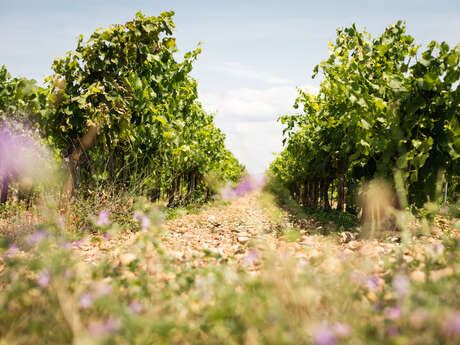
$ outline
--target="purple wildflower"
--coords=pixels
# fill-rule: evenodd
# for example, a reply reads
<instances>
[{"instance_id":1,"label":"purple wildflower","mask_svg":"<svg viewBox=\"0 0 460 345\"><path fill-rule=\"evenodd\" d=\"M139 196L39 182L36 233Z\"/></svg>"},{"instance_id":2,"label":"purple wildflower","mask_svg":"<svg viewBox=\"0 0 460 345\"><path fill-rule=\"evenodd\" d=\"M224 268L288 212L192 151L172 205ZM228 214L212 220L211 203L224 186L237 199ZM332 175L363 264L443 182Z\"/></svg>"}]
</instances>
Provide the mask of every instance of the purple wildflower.
<instances>
[{"instance_id":1,"label":"purple wildflower","mask_svg":"<svg viewBox=\"0 0 460 345\"><path fill-rule=\"evenodd\" d=\"M18 127L18 123L2 121L0 128L0 180L6 176L12 175L24 178L33 183L35 183L37 180L46 179L48 174L52 172L47 162L50 153L35 139L34 133L22 126ZM40 165L40 169L36 168Z\"/></svg>"},{"instance_id":2,"label":"purple wildflower","mask_svg":"<svg viewBox=\"0 0 460 345\"><path fill-rule=\"evenodd\" d=\"M110 317L104 321L94 321L90 322L89 327L89 331L92 336L95 337L99 338L107 336L119 330L121 326L121 322L119 318Z\"/></svg>"},{"instance_id":3,"label":"purple wildflower","mask_svg":"<svg viewBox=\"0 0 460 345\"><path fill-rule=\"evenodd\" d=\"M349 336L351 331L350 327L348 324L342 323L336 323L333 325L333 329L336 335L341 338L345 338Z\"/></svg>"},{"instance_id":4,"label":"purple wildflower","mask_svg":"<svg viewBox=\"0 0 460 345\"><path fill-rule=\"evenodd\" d=\"M394 325L391 325L387 327L387 335L390 337L395 337L399 335L399 331L398 327Z\"/></svg>"},{"instance_id":5,"label":"purple wildflower","mask_svg":"<svg viewBox=\"0 0 460 345\"><path fill-rule=\"evenodd\" d=\"M432 250L433 254L438 257L442 255L444 251L444 245L440 243L437 243L433 245Z\"/></svg>"},{"instance_id":6,"label":"purple wildflower","mask_svg":"<svg viewBox=\"0 0 460 345\"><path fill-rule=\"evenodd\" d=\"M72 243L73 242L63 242L61 245L62 248L69 250L73 248Z\"/></svg>"},{"instance_id":7,"label":"purple wildflower","mask_svg":"<svg viewBox=\"0 0 460 345\"><path fill-rule=\"evenodd\" d=\"M100 227L106 226L111 224L109 217L110 213L108 210L104 210L99 213L98 218L95 224Z\"/></svg>"},{"instance_id":8,"label":"purple wildflower","mask_svg":"<svg viewBox=\"0 0 460 345\"><path fill-rule=\"evenodd\" d=\"M104 240L108 241L112 238L111 237L109 232L106 232L103 237L104 239Z\"/></svg>"},{"instance_id":9,"label":"purple wildflower","mask_svg":"<svg viewBox=\"0 0 460 345\"><path fill-rule=\"evenodd\" d=\"M299 265L302 267L307 267L309 263L307 260L302 259L302 260L299 261Z\"/></svg>"},{"instance_id":10,"label":"purple wildflower","mask_svg":"<svg viewBox=\"0 0 460 345\"><path fill-rule=\"evenodd\" d=\"M445 324L443 329L446 336L454 338L460 338L460 311L457 311L448 317Z\"/></svg>"},{"instance_id":11,"label":"purple wildflower","mask_svg":"<svg viewBox=\"0 0 460 345\"><path fill-rule=\"evenodd\" d=\"M369 290L373 291L377 290L377 289L379 285L379 278L375 276L371 276L366 282L366 285Z\"/></svg>"},{"instance_id":12,"label":"purple wildflower","mask_svg":"<svg viewBox=\"0 0 460 345\"><path fill-rule=\"evenodd\" d=\"M66 279L70 279L72 276L72 270L68 268L62 273L62 274L65 280Z\"/></svg>"},{"instance_id":13,"label":"purple wildflower","mask_svg":"<svg viewBox=\"0 0 460 345\"><path fill-rule=\"evenodd\" d=\"M82 243L83 244L84 241L82 240L75 240L77 241L72 241L71 244L73 248L79 247Z\"/></svg>"},{"instance_id":14,"label":"purple wildflower","mask_svg":"<svg viewBox=\"0 0 460 345\"><path fill-rule=\"evenodd\" d=\"M257 175L255 176L246 176L241 179L236 187L232 189L229 184L219 192L224 200L232 200L242 196L254 190L262 188L266 182L265 175Z\"/></svg>"},{"instance_id":15,"label":"purple wildflower","mask_svg":"<svg viewBox=\"0 0 460 345\"><path fill-rule=\"evenodd\" d=\"M79 246L83 243L83 240L75 240L77 241L66 242L62 243L61 246L62 248L70 250L70 249L75 248Z\"/></svg>"},{"instance_id":16,"label":"purple wildflower","mask_svg":"<svg viewBox=\"0 0 460 345\"><path fill-rule=\"evenodd\" d=\"M258 251L254 249L251 249L248 254L244 259L244 263L247 265L252 265L256 263L259 260L260 256Z\"/></svg>"},{"instance_id":17,"label":"purple wildflower","mask_svg":"<svg viewBox=\"0 0 460 345\"><path fill-rule=\"evenodd\" d=\"M142 216L143 215L139 212L137 211L135 212L134 213L132 219L136 221L140 221L140 220Z\"/></svg>"},{"instance_id":18,"label":"purple wildflower","mask_svg":"<svg viewBox=\"0 0 460 345\"><path fill-rule=\"evenodd\" d=\"M141 220L141 226L142 230L146 230L150 227L151 223L148 217L144 215Z\"/></svg>"},{"instance_id":19,"label":"purple wildflower","mask_svg":"<svg viewBox=\"0 0 460 345\"><path fill-rule=\"evenodd\" d=\"M104 323L105 322L97 321L91 321L88 326L89 331L92 336L95 337L99 338L105 336L106 334L106 329Z\"/></svg>"},{"instance_id":20,"label":"purple wildflower","mask_svg":"<svg viewBox=\"0 0 460 345\"><path fill-rule=\"evenodd\" d=\"M400 319L402 315L402 311L401 308L397 307L393 307L386 310L386 317L387 319L395 321Z\"/></svg>"},{"instance_id":21,"label":"purple wildflower","mask_svg":"<svg viewBox=\"0 0 460 345\"><path fill-rule=\"evenodd\" d=\"M239 184L234 190L237 196L242 196L248 192L251 191L251 187L250 180L246 177L241 180Z\"/></svg>"},{"instance_id":22,"label":"purple wildflower","mask_svg":"<svg viewBox=\"0 0 460 345\"><path fill-rule=\"evenodd\" d=\"M141 229L144 230L148 230L151 224L150 219L145 215L139 212L135 212L133 216L133 219L136 221L141 223Z\"/></svg>"},{"instance_id":23,"label":"purple wildflower","mask_svg":"<svg viewBox=\"0 0 460 345\"><path fill-rule=\"evenodd\" d=\"M105 326L108 332L110 333L115 332L119 330L121 326L121 322L119 318L111 317L105 321Z\"/></svg>"},{"instance_id":24,"label":"purple wildflower","mask_svg":"<svg viewBox=\"0 0 460 345\"><path fill-rule=\"evenodd\" d=\"M393 287L397 295L401 298L406 296L409 290L410 282L406 275L400 273L395 276L393 282Z\"/></svg>"},{"instance_id":25,"label":"purple wildflower","mask_svg":"<svg viewBox=\"0 0 460 345\"><path fill-rule=\"evenodd\" d=\"M132 301L129 306L129 310L134 314L138 314L143 310L143 306L141 302L139 301Z\"/></svg>"},{"instance_id":26,"label":"purple wildflower","mask_svg":"<svg viewBox=\"0 0 460 345\"><path fill-rule=\"evenodd\" d=\"M27 240L30 245L31 245L35 244L39 242L43 239L49 236L49 232L46 230L39 230L28 236Z\"/></svg>"},{"instance_id":27,"label":"purple wildflower","mask_svg":"<svg viewBox=\"0 0 460 345\"><path fill-rule=\"evenodd\" d=\"M316 345L333 345L337 344L336 339L336 335L333 328L326 322L323 322L321 325L316 328L314 333L313 336L313 343Z\"/></svg>"},{"instance_id":28,"label":"purple wildflower","mask_svg":"<svg viewBox=\"0 0 460 345\"><path fill-rule=\"evenodd\" d=\"M34 144L32 139L24 135L20 135L18 131L14 130L12 126L8 126L2 123L2 127L0 129L0 155L3 159L0 163L0 177L3 177L12 173L18 172L23 170L23 165L27 166L27 159L31 157L27 156L28 151L33 152Z\"/></svg>"},{"instance_id":29,"label":"purple wildflower","mask_svg":"<svg viewBox=\"0 0 460 345\"><path fill-rule=\"evenodd\" d=\"M48 269L45 268L39 276L37 282L40 287L45 288L48 286L51 279L51 276Z\"/></svg>"},{"instance_id":30,"label":"purple wildflower","mask_svg":"<svg viewBox=\"0 0 460 345\"><path fill-rule=\"evenodd\" d=\"M112 288L110 285L104 284L99 284L95 292L94 293L94 297L99 297L107 295L111 293L112 292Z\"/></svg>"},{"instance_id":31,"label":"purple wildflower","mask_svg":"<svg viewBox=\"0 0 460 345\"><path fill-rule=\"evenodd\" d=\"M93 299L90 293L86 292L81 295L79 302L80 307L86 309L92 306L93 302Z\"/></svg>"},{"instance_id":32,"label":"purple wildflower","mask_svg":"<svg viewBox=\"0 0 460 345\"><path fill-rule=\"evenodd\" d=\"M19 249L13 244L12 244L8 247L7 251L3 255L5 259L7 259L11 258L15 256L19 253Z\"/></svg>"}]
</instances>

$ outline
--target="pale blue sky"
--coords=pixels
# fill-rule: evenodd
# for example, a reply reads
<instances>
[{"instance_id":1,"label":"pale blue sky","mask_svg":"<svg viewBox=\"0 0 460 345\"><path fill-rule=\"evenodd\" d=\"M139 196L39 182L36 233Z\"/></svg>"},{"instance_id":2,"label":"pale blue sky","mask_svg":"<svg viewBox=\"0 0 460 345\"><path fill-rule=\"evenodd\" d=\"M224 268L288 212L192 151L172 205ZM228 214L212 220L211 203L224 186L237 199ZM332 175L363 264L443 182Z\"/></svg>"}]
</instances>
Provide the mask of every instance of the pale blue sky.
<instances>
[{"instance_id":1,"label":"pale blue sky","mask_svg":"<svg viewBox=\"0 0 460 345\"><path fill-rule=\"evenodd\" d=\"M296 95L295 86L316 90L319 81L310 79L313 67L327 56L327 43L335 38L336 28L355 24L377 35L389 24L401 19L407 20L407 31L421 44L432 40L445 41L452 45L460 43L460 0L416 1L384 1L216 1L159 1L111 0L43 1L0 0L0 64L5 64L11 73L42 81L45 76L51 73L50 67L53 59L74 48L78 34L88 35L96 28L129 21L139 9L149 15L156 15L165 10L175 10L176 36L181 55L196 46L198 42L203 42L203 51L192 74L198 80L200 98L207 109L217 111L216 123L227 135L227 145L251 172L262 172L274 157L271 153L281 151L281 128L275 121L279 115L291 112Z\"/></svg>"}]
</instances>

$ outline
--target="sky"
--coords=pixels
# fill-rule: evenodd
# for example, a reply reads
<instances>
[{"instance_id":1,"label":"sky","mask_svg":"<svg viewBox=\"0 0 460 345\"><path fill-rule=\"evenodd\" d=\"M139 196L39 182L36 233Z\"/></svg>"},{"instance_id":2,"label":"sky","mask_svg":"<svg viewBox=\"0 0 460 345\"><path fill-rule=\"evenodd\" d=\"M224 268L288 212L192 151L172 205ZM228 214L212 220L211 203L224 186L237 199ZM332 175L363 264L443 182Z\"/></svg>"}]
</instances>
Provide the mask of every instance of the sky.
<instances>
[{"instance_id":1,"label":"sky","mask_svg":"<svg viewBox=\"0 0 460 345\"><path fill-rule=\"evenodd\" d=\"M297 95L297 86L315 93L319 87L319 80L311 78L313 67L328 57L328 42L334 41L337 27L346 27L354 23L374 35L379 35L388 25L400 20L407 21L407 32L414 37L417 43L424 44L432 40L445 41L452 46L460 42L460 0L417 1L413 0L366 0L280 1L238 0L230 1L170 0L166 1L106 0L50 1L0 0L0 65L4 64L12 75L36 79L40 83L50 74L52 61L76 47L76 37L82 33L86 39L96 28L128 22L139 9L148 15L157 15L166 9L175 11L176 37L180 56L193 49L201 42L203 51L195 65L192 75L198 82L199 98L206 110L216 113L215 123L226 135L226 145L252 174L263 172L274 158L274 153L282 151L282 127L276 120L280 115L296 113L292 106Z\"/></svg>"}]
</instances>

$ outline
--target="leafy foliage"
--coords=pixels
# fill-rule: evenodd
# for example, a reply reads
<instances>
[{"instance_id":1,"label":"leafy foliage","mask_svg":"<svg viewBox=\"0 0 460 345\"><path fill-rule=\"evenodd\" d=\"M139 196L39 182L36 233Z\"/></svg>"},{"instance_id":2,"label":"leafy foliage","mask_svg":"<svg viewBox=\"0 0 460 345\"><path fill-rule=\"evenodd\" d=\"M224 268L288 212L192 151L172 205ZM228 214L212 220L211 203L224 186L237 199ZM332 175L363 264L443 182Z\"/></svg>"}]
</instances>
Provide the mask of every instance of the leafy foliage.
<instances>
[{"instance_id":1,"label":"leafy foliage","mask_svg":"<svg viewBox=\"0 0 460 345\"><path fill-rule=\"evenodd\" d=\"M194 199L208 198L210 194L205 178L208 173L216 174L222 179L238 180L244 169L224 145L224 134L214 126L213 115L205 112L198 100L196 81L189 76L193 63L201 51L200 47L186 54L180 63L175 58L177 48L172 33L174 29L173 12L163 12L159 17L148 17L139 12L134 19L126 24L97 29L86 42L81 35L75 50L55 60L52 66L55 73L47 79L48 89L38 92L33 82L22 79L9 80L4 67L0 74L2 104L10 117L34 115L33 122L38 121L41 135L48 140L68 166L72 177L70 187L80 186L93 187L109 184L147 194L153 199L168 197L170 205L187 203Z\"/></svg>"},{"instance_id":2,"label":"leafy foliage","mask_svg":"<svg viewBox=\"0 0 460 345\"><path fill-rule=\"evenodd\" d=\"M421 205L429 199L434 200L436 193L436 182L441 172L449 180L454 182L460 170L460 128L459 124L460 112L459 68L460 44L452 49L444 42L440 44L432 41L421 54L413 38L405 33L405 27L402 21L388 27L381 36L373 39L368 33L358 31L355 26L338 30L335 44L330 44L330 57L315 67L314 76L322 71L324 78L318 95L311 95L300 90L294 107L303 109L303 115L287 115L280 118L286 126L284 131L286 148L272 165L273 172L290 188L293 195L307 206L316 206L318 196L325 207L329 208L328 191L332 183L337 184L337 209L343 209L345 204L353 210L353 196L359 183L375 177L381 177L391 180L396 169L401 170L409 192L409 202Z\"/></svg>"},{"instance_id":3,"label":"leafy foliage","mask_svg":"<svg viewBox=\"0 0 460 345\"><path fill-rule=\"evenodd\" d=\"M19 126L23 126L32 127L37 124L37 118L41 113L46 103L46 93L44 89L37 86L35 80L29 80L25 78L12 78L3 64L0 68L0 124L4 126L6 121L12 125L14 123Z\"/></svg>"}]
</instances>

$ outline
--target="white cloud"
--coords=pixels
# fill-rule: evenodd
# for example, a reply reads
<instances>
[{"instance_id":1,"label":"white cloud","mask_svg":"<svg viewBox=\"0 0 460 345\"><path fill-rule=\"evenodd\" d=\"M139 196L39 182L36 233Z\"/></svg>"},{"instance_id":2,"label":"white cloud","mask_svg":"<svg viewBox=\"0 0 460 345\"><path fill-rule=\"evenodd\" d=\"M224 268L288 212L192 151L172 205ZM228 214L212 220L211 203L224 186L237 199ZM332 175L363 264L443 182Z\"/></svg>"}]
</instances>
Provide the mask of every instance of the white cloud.
<instances>
[{"instance_id":1,"label":"white cloud","mask_svg":"<svg viewBox=\"0 0 460 345\"><path fill-rule=\"evenodd\" d=\"M266 83L271 84L292 84L292 81L288 79L279 77L270 73L262 71L257 71L250 67L246 65L236 62L227 62L213 68L213 70L224 73L235 78L242 79L257 81Z\"/></svg>"},{"instance_id":2,"label":"white cloud","mask_svg":"<svg viewBox=\"0 0 460 345\"><path fill-rule=\"evenodd\" d=\"M281 115L295 112L292 106L297 96L296 86L277 86L264 89L250 88L240 88L217 92L209 92L200 94L200 98L207 111L218 112L215 120L217 127L221 128L227 136L226 141L227 146L248 169L252 173L263 172L273 159L273 153L281 151L282 147L282 125L275 120ZM313 93L317 91L317 87L306 85L300 88Z\"/></svg>"},{"instance_id":3,"label":"white cloud","mask_svg":"<svg viewBox=\"0 0 460 345\"><path fill-rule=\"evenodd\" d=\"M264 89L248 88L240 88L217 92L200 93L200 98L206 110L213 112L217 112L219 117L229 117L241 119L248 121L264 121L272 119L276 119L280 115L293 112L293 105L298 93L295 86L278 86ZM317 88L313 86L304 86L302 88L310 92L316 92Z\"/></svg>"},{"instance_id":4,"label":"white cloud","mask_svg":"<svg viewBox=\"0 0 460 345\"><path fill-rule=\"evenodd\" d=\"M282 151L282 127L279 123L274 121L256 122L239 122L233 123L230 121L216 121L216 125L226 133L226 145L234 154L247 168L250 173L262 173L268 168L270 163L274 158L273 153Z\"/></svg>"}]
</instances>

